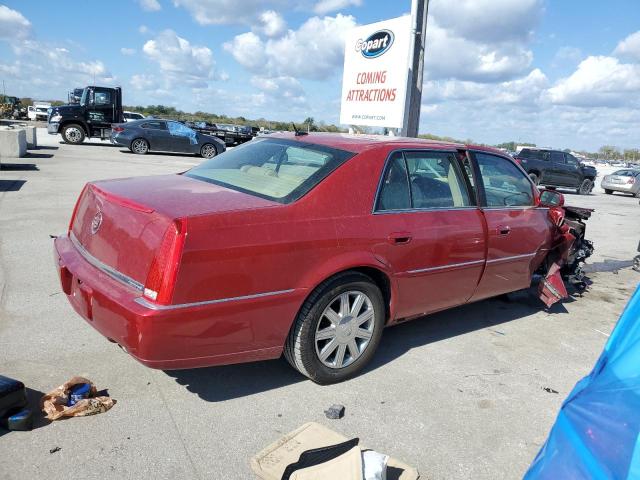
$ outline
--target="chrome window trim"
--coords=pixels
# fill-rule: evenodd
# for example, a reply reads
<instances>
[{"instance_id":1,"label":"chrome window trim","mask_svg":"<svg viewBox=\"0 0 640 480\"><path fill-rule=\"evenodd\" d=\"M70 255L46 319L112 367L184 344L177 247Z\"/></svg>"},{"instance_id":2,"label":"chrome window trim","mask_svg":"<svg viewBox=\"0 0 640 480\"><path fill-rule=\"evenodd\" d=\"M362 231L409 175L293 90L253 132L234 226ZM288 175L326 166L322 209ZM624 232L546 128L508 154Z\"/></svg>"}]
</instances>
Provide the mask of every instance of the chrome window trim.
<instances>
[{"instance_id":1,"label":"chrome window trim","mask_svg":"<svg viewBox=\"0 0 640 480\"><path fill-rule=\"evenodd\" d=\"M112 278L140 292L144 290L143 284L116 270L100 261L88 252L80 243L73 232L70 232L69 238L82 257L89 263Z\"/></svg>"},{"instance_id":2,"label":"chrome window trim","mask_svg":"<svg viewBox=\"0 0 640 480\"><path fill-rule=\"evenodd\" d=\"M466 207L437 207L423 208L409 209L387 210L377 210L373 212L373 215L381 215L401 213L414 213L436 211L444 211L475 210L480 209L476 206L470 206Z\"/></svg>"},{"instance_id":3,"label":"chrome window trim","mask_svg":"<svg viewBox=\"0 0 640 480\"><path fill-rule=\"evenodd\" d=\"M484 259L482 260L470 261L440 266L423 268L408 271L405 273L412 274L423 273L436 271L455 268L482 264L486 261Z\"/></svg>"},{"instance_id":4,"label":"chrome window trim","mask_svg":"<svg viewBox=\"0 0 640 480\"><path fill-rule=\"evenodd\" d=\"M248 295L210 300L197 302L179 304L165 305L160 305L152 302L143 297L139 297L134 300L137 303L146 308L154 310L170 310L193 307L208 305L261 298L292 293L295 289L288 289L286 290L274 291Z\"/></svg>"}]
</instances>

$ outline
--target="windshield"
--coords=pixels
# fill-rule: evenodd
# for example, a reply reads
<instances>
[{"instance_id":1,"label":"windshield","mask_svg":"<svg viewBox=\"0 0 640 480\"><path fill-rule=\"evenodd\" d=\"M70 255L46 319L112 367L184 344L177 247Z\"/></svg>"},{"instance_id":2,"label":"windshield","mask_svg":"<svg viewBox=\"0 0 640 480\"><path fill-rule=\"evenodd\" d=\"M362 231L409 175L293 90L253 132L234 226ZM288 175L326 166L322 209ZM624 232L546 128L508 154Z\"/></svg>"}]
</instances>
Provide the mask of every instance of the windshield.
<instances>
[{"instance_id":1,"label":"windshield","mask_svg":"<svg viewBox=\"0 0 640 480\"><path fill-rule=\"evenodd\" d=\"M209 160L185 173L189 177L205 181L282 203L289 203L299 199L343 163L354 155L354 153L317 145L282 139L255 139Z\"/></svg>"}]
</instances>

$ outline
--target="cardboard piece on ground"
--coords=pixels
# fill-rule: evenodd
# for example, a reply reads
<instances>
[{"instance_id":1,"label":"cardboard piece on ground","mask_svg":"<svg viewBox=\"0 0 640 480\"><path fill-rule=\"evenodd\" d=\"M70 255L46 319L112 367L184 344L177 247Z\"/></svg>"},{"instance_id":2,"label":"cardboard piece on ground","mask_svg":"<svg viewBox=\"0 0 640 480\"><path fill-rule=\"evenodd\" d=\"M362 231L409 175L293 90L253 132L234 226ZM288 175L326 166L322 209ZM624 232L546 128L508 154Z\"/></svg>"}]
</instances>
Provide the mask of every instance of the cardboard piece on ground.
<instances>
[{"instance_id":1,"label":"cardboard piece on ground","mask_svg":"<svg viewBox=\"0 0 640 480\"><path fill-rule=\"evenodd\" d=\"M279 439L251 458L250 464L253 471L258 477L264 480L281 480L283 472L289 464L296 462L304 451L311 449L334 445L348 440L346 437L320 424L313 422L309 422ZM387 480L416 480L420 477L417 470L390 456L387 468ZM362 450L366 448L361 446Z\"/></svg>"}]
</instances>

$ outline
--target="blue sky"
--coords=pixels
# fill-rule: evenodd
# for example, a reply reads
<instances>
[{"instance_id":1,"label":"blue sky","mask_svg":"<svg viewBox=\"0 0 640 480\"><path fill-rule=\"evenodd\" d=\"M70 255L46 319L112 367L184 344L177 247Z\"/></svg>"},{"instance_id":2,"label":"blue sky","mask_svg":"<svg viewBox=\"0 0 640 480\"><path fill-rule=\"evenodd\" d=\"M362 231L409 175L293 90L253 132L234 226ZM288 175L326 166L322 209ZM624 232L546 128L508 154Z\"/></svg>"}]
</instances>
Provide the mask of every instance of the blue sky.
<instances>
[{"instance_id":1,"label":"blue sky","mask_svg":"<svg viewBox=\"0 0 640 480\"><path fill-rule=\"evenodd\" d=\"M410 11L410 0L387 1L359 0L121 0L107 4L89 3L80 8L67 1L23 0L0 3L0 76L10 94L43 99L65 99L67 90L92 83L123 86L126 105L165 104L187 111L204 111L257 118L301 121L308 116L329 123L338 123L345 32L354 26L400 16ZM421 131L487 143L515 140L562 148L594 150L608 143L623 148L640 147L640 3L636 0L611 0L607 3L590 0L432 0L429 19Z\"/></svg>"}]
</instances>

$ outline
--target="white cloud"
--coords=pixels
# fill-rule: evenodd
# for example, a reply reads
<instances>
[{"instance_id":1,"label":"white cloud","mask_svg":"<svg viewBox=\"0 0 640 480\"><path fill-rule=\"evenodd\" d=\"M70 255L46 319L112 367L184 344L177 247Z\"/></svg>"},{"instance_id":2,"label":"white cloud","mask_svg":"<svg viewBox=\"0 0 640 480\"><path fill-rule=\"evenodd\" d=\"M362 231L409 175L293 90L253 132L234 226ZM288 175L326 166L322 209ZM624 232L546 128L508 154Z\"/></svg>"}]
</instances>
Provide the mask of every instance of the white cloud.
<instances>
[{"instance_id":1,"label":"white cloud","mask_svg":"<svg viewBox=\"0 0 640 480\"><path fill-rule=\"evenodd\" d=\"M162 8L158 0L138 0L141 8L146 11L153 12L161 10Z\"/></svg>"},{"instance_id":2,"label":"white cloud","mask_svg":"<svg viewBox=\"0 0 640 480\"><path fill-rule=\"evenodd\" d=\"M184 7L192 16L195 21L201 25L214 25L231 24L248 23L255 18L257 12L263 11L265 2L262 0L174 0L173 2L176 7Z\"/></svg>"},{"instance_id":3,"label":"white cloud","mask_svg":"<svg viewBox=\"0 0 640 480\"><path fill-rule=\"evenodd\" d=\"M121 54L128 56L134 55L136 53L136 49L124 47L120 49Z\"/></svg>"},{"instance_id":4,"label":"white cloud","mask_svg":"<svg viewBox=\"0 0 640 480\"><path fill-rule=\"evenodd\" d=\"M352 6L362 6L362 0L320 0L315 6L313 10L316 14L320 15L324 15L328 13L340 10Z\"/></svg>"},{"instance_id":5,"label":"white cloud","mask_svg":"<svg viewBox=\"0 0 640 480\"><path fill-rule=\"evenodd\" d=\"M143 51L147 57L157 63L169 81L184 82L191 86L206 86L206 80L213 78L213 70L215 64L211 50L204 46L193 45L187 40L179 36L173 30L164 30L153 39L146 42L143 47Z\"/></svg>"},{"instance_id":6,"label":"white cloud","mask_svg":"<svg viewBox=\"0 0 640 480\"><path fill-rule=\"evenodd\" d=\"M446 29L440 26L434 18L428 28L427 33L425 65L425 76L432 79L439 79L454 78L463 80L494 83L511 79L526 73L533 59L533 53L522 44L516 42L492 43L484 43L458 36L456 30Z\"/></svg>"},{"instance_id":7,"label":"white cloud","mask_svg":"<svg viewBox=\"0 0 640 480\"><path fill-rule=\"evenodd\" d=\"M450 31L456 36L487 43L504 42L508 40L525 41L529 39L535 26L543 13L543 0L458 0L454 4L448 0L431 0L429 13L441 27Z\"/></svg>"},{"instance_id":8,"label":"white cloud","mask_svg":"<svg viewBox=\"0 0 640 480\"><path fill-rule=\"evenodd\" d=\"M269 10L262 13L259 17L257 26L255 27L257 31L268 37L275 37L279 36L286 31L286 23L280 14L273 10Z\"/></svg>"},{"instance_id":9,"label":"white cloud","mask_svg":"<svg viewBox=\"0 0 640 480\"><path fill-rule=\"evenodd\" d=\"M131 78L129 83L133 89L140 90L152 90L158 88L158 84L157 79L153 76L145 74L134 74Z\"/></svg>"},{"instance_id":10,"label":"white cloud","mask_svg":"<svg viewBox=\"0 0 640 480\"><path fill-rule=\"evenodd\" d=\"M149 28L145 25L140 25L138 29L139 33L144 34L150 33L150 32Z\"/></svg>"},{"instance_id":11,"label":"white cloud","mask_svg":"<svg viewBox=\"0 0 640 480\"><path fill-rule=\"evenodd\" d=\"M581 62L577 69L572 75L557 82L548 92L550 100L556 104L584 107L629 107L633 105L640 105L640 64L623 64L616 58L604 56L590 56Z\"/></svg>"},{"instance_id":12,"label":"white cloud","mask_svg":"<svg viewBox=\"0 0 640 480\"><path fill-rule=\"evenodd\" d=\"M252 85L266 94L263 99L264 104L267 98L272 102L284 101L290 104L306 104L306 99L304 90L301 84L297 79L288 76L274 77L267 77L255 76L250 79Z\"/></svg>"},{"instance_id":13,"label":"white cloud","mask_svg":"<svg viewBox=\"0 0 640 480\"><path fill-rule=\"evenodd\" d=\"M251 31L234 37L233 41L224 44L224 49L232 54L237 61L251 71L272 76L291 76L308 79L323 80L340 71L343 62L344 48L344 36L347 31L355 26L355 18L338 14L334 17L311 17L297 30L290 30L281 38L264 40ZM323 39L320 43L317 39Z\"/></svg>"},{"instance_id":14,"label":"white cloud","mask_svg":"<svg viewBox=\"0 0 640 480\"><path fill-rule=\"evenodd\" d=\"M0 39L12 41L18 39L22 39L27 37L30 35L31 23L19 12L4 5L0 5Z\"/></svg>"},{"instance_id":15,"label":"white cloud","mask_svg":"<svg viewBox=\"0 0 640 480\"><path fill-rule=\"evenodd\" d=\"M640 30L630 35L623 40L619 43L614 51L614 55L627 59L634 61L640 62Z\"/></svg>"}]
</instances>

